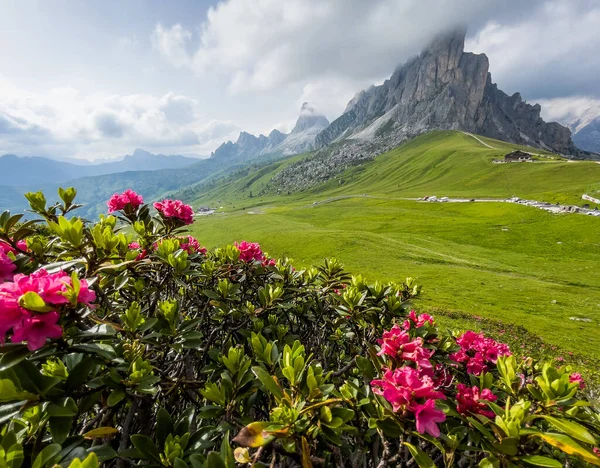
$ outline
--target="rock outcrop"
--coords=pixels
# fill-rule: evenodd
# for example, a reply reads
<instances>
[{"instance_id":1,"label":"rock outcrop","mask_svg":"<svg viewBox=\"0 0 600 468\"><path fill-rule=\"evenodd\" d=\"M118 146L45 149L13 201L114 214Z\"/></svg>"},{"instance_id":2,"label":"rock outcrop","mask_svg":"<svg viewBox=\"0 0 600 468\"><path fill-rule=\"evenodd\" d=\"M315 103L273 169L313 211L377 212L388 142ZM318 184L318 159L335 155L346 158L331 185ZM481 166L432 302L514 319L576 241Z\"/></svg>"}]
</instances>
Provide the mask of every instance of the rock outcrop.
<instances>
[{"instance_id":1,"label":"rock outcrop","mask_svg":"<svg viewBox=\"0 0 600 468\"><path fill-rule=\"evenodd\" d=\"M587 151L590 151L596 153L600 153L600 116L587 119L581 118L567 124L567 126L573 131L573 140L577 147ZM600 112L600 110L596 110L595 112Z\"/></svg>"},{"instance_id":2,"label":"rock outcrop","mask_svg":"<svg viewBox=\"0 0 600 468\"><path fill-rule=\"evenodd\" d=\"M339 140L370 140L395 145L418 134L434 129L463 130L515 143L538 147L569 155L582 156L571 140L569 129L557 123L545 123L540 116L540 106L527 104L518 93L508 96L492 82L487 55L464 52L465 30L456 30L438 37L418 56L396 69L391 78L379 86L374 86L357 94L349 103L344 114L334 121L316 137L316 147L322 147Z\"/></svg>"}]
</instances>

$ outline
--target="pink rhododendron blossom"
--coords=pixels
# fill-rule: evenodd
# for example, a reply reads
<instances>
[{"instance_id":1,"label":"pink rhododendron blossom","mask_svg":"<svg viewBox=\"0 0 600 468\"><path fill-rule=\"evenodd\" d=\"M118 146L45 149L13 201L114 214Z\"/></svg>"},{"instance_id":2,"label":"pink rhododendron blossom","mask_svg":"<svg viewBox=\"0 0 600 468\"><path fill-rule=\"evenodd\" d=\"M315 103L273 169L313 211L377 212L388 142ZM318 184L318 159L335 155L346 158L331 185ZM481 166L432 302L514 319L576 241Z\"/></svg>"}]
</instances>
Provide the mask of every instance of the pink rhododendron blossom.
<instances>
[{"instance_id":1,"label":"pink rhododendron blossom","mask_svg":"<svg viewBox=\"0 0 600 468\"><path fill-rule=\"evenodd\" d=\"M205 254L207 251L207 249L201 246L197 239L190 235L179 238L180 242L180 248L187 252L189 254L198 253Z\"/></svg>"},{"instance_id":2,"label":"pink rhododendron blossom","mask_svg":"<svg viewBox=\"0 0 600 468\"><path fill-rule=\"evenodd\" d=\"M24 318L20 324L15 326L11 340L12 342L17 343L27 341L27 346L29 350L33 351L42 347L46 342L47 338L58 338L62 337L63 331L61 326L57 324L59 317L57 312L53 311L43 314L32 314L26 313Z\"/></svg>"},{"instance_id":3,"label":"pink rhododendron blossom","mask_svg":"<svg viewBox=\"0 0 600 468\"><path fill-rule=\"evenodd\" d=\"M412 340L407 332L403 330L396 324L390 330L383 333L381 340L377 340L381 344L381 349L377 355L387 355L393 358L399 358L403 360L415 362L418 366L426 368L431 368L432 366L429 360L435 351L423 348L423 339L419 337Z\"/></svg>"},{"instance_id":4,"label":"pink rhododendron blossom","mask_svg":"<svg viewBox=\"0 0 600 468\"><path fill-rule=\"evenodd\" d=\"M129 244L128 247L131 250L140 250L140 252L135 259L137 261L144 259L147 255L147 250L145 249L141 249L141 247L139 243L134 241Z\"/></svg>"},{"instance_id":5,"label":"pink rhododendron blossom","mask_svg":"<svg viewBox=\"0 0 600 468\"><path fill-rule=\"evenodd\" d=\"M435 400L427 400L424 404L420 405L419 404L414 406L414 410L416 421L416 425L417 431L421 434L427 433L433 437L440 437L440 430L437 424L446 421L446 414L441 410L435 408Z\"/></svg>"},{"instance_id":6,"label":"pink rhododendron blossom","mask_svg":"<svg viewBox=\"0 0 600 468\"><path fill-rule=\"evenodd\" d=\"M371 383L374 393L382 396L391 403L394 411L411 408L416 399L444 399L446 398L442 392L435 389L434 382L430 377L420 375L416 369L407 366L393 370L388 369L384 374L382 379L375 379Z\"/></svg>"},{"instance_id":7,"label":"pink rhododendron blossom","mask_svg":"<svg viewBox=\"0 0 600 468\"><path fill-rule=\"evenodd\" d=\"M470 388L463 384L457 384L457 411L462 414L472 413L473 414L480 414L493 419L495 415L483 401L488 401L493 402L497 400L497 396L492 393L490 389L483 389L481 392L477 386Z\"/></svg>"},{"instance_id":8,"label":"pink rhododendron blossom","mask_svg":"<svg viewBox=\"0 0 600 468\"><path fill-rule=\"evenodd\" d=\"M34 292L42 298L47 306L56 306L69 303L69 299L65 295L68 286L72 285L72 278L62 271L50 274L43 268L30 275L16 274L12 282L0 284L0 341L3 342L6 334L12 329L13 333L11 340L15 342L27 341L30 351L42 347L47 338L56 338L62 336L62 328L57 324L59 317L58 312L37 313L26 309L19 302L25 293ZM83 278L80 282L80 289L76 302L88 305L96 299L96 293L90 289L88 281Z\"/></svg>"},{"instance_id":9,"label":"pink rhododendron blossom","mask_svg":"<svg viewBox=\"0 0 600 468\"><path fill-rule=\"evenodd\" d=\"M431 315L425 313L423 314L417 315L415 311L411 310L408 316L408 319L403 323L403 328L408 331L413 323L415 328L419 328L423 326L427 323L432 326L436 325L433 318Z\"/></svg>"},{"instance_id":10,"label":"pink rhododendron blossom","mask_svg":"<svg viewBox=\"0 0 600 468\"><path fill-rule=\"evenodd\" d=\"M262 262L262 266L264 267L271 266L275 266L277 262L276 260L272 258L270 259L265 258Z\"/></svg>"},{"instance_id":11,"label":"pink rhododendron blossom","mask_svg":"<svg viewBox=\"0 0 600 468\"><path fill-rule=\"evenodd\" d=\"M585 384L582 377L580 373L572 373L569 377L570 383L577 382L579 383L579 387L580 389L584 389L585 388Z\"/></svg>"},{"instance_id":12,"label":"pink rhododendron blossom","mask_svg":"<svg viewBox=\"0 0 600 468\"><path fill-rule=\"evenodd\" d=\"M461 348L460 350L449 355L450 359L457 362L466 364L467 373L479 375L483 372L487 371L489 364L495 364L500 356L511 355L509 348L506 344L496 342L495 340L486 337L482 334L478 334L469 330L459 337L456 341Z\"/></svg>"},{"instance_id":13,"label":"pink rhododendron blossom","mask_svg":"<svg viewBox=\"0 0 600 468\"><path fill-rule=\"evenodd\" d=\"M600 457L600 448L596 447L593 448L593 452L596 456Z\"/></svg>"},{"instance_id":14,"label":"pink rhododendron blossom","mask_svg":"<svg viewBox=\"0 0 600 468\"><path fill-rule=\"evenodd\" d=\"M10 252L16 255L21 252L11 246L8 242L0 240L0 250L3 250L6 255ZM21 251L27 251L27 244L25 240L19 240L16 244L18 249Z\"/></svg>"},{"instance_id":15,"label":"pink rhododendron blossom","mask_svg":"<svg viewBox=\"0 0 600 468\"><path fill-rule=\"evenodd\" d=\"M0 282L11 281L13 277L13 273L16 269L16 265L14 264L12 259L7 255L5 253L2 247L0 247Z\"/></svg>"},{"instance_id":16,"label":"pink rhododendron blossom","mask_svg":"<svg viewBox=\"0 0 600 468\"><path fill-rule=\"evenodd\" d=\"M128 189L120 194L116 193L111 197L107 203L108 211L110 213L120 210L131 211L136 210L139 206L143 204L143 197L132 190Z\"/></svg>"},{"instance_id":17,"label":"pink rhododendron blossom","mask_svg":"<svg viewBox=\"0 0 600 468\"><path fill-rule=\"evenodd\" d=\"M193 210L191 206L185 204L179 200L174 200L166 199L161 202L155 202L153 205L156 210L165 218L172 218L180 220L186 225L193 224Z\"/></svg>"},{"instance_id":18,"label":"pink rhododendron blossom","mask_svg":"<svg viewBox=\"0 0 600 468\"><path fill-rule=\"evenodd\" d=\"M234 243L235 247L240 251L240 259L245 262L250 262L254 260L258 261L262 261L264 259L264 255L258 243L251 243L244 241L238 243Z\"/></svg>"}]
</instances>

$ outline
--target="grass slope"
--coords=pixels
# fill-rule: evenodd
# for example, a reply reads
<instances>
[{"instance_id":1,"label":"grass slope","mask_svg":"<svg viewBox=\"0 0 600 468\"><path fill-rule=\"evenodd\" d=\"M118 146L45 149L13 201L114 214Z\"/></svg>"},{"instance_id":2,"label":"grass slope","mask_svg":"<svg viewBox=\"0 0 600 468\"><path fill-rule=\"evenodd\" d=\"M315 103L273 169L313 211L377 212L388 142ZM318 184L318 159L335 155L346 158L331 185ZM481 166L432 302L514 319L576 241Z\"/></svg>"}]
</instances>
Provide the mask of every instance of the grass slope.
<instances>
[{"instance_id":1,"label":"grass slope","mask_svg":"<svg viewBox=\"0 0 600 468\"><path fill-rule=\"evenodd\" d=\"M471 136L459 132L439 131L420 136L366 164L349 169L336 179L298 194L277 193L274 186L258 199L250 200L249 193L261 193L275 174L286 166L305 156L291 158L263 168L259 177L252 173L245 177L223 184L218 188L203 193L195 198L195 204L210 204L220 200L222 204L238 207L242 204L281 203L303 199L313 199L322 195L330 196L363 194L403 197L420 197L428 195L465 197L492 197L499 198L515 196L562 203L582 204L581 194L591 189L600 190L600 164L589 161L552 160L540 157L537 163L492 164L493 159L502 159L505 154L517 148L539 153L540 151L482 137L478 137L494 148L488 148Z\"/></svg>"},{"instance_id":2,"label":"grass slope","mask_svg":"<svg viewBox=\"0 0 600 468\"><path fill-rule=\"evenodd\" d=\"M198 219L193 228L193 234L210 247L242 239L259 242L273 256L292 256L300 266L318 263L325 257L336 256L352 271L362 273L370 279L400 279L415 275L425 290L419 306L429 309L455 310L521 325L552 343L572 351L586 352L600 359L600 271L597 267L600 261L600 221L582 216L558 216L524 206L498 203L432 204L395 200L352 198L314 206L297 204L267 209L261 215L240 211ZM572 317L591 319L591 323L571 320Z\"/></svg>"}]
</instances>

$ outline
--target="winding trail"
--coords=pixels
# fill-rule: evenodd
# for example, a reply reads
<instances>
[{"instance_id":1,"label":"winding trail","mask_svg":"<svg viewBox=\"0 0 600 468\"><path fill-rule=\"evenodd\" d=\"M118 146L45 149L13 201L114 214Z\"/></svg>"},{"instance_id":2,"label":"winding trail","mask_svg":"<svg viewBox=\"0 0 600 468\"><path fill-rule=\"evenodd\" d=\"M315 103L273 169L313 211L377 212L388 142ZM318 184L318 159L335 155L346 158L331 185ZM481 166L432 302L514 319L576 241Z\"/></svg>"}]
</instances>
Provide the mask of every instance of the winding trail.
<instances>
[{"instance_id":1,"label":"winding trail","mask_svg":"<svg viewBox=\"0 0 600 468\"><path fill-rule=\"evenodd\" d=\"M480 139L480 138L473 134L466 132L463 131L462 133L471 137L477 140L478 142L491 149L496 149L496 148L486 143Z\"/></svg>"}]
</instances>

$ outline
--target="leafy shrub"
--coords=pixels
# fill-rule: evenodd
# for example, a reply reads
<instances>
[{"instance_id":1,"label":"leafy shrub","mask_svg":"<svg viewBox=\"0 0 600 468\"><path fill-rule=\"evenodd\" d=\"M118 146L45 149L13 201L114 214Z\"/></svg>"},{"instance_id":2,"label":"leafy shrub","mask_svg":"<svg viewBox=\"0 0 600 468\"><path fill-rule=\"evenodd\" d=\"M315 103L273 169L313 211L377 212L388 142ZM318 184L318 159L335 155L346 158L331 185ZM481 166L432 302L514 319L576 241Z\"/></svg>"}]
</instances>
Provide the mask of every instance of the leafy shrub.
<instances>
[{"instance_id":1,"label":"leafy shrub","mask_svg":"<svg viewBox=\"0 0 600 468\"><path fill-rule=\"evenodd\" d=\"M448 332L437 327L433 317L410 310L410 302L420 291L411 278L402 283L369 283L360 276L351 276L333 259L316 268L296 270L288 259L271 259L254 243L243 242L209 252L183 230L190 221L190 208L176 201L161 201L156 217L133 191L112 197L108 207L116 213L92 222L73 216L75 190L60 190L61 202L49 206L41 192L25 195L38 219L21 223L22 215L0 215L0 257L3 277L0 286L0 466L66 466L79 467L143 465L173 467L295 466L380 467L391 466L600 466L600 416L580 392L585 383L567 367L514 357L506 345L471 331Z\"/></svg>"}]
</instances>

